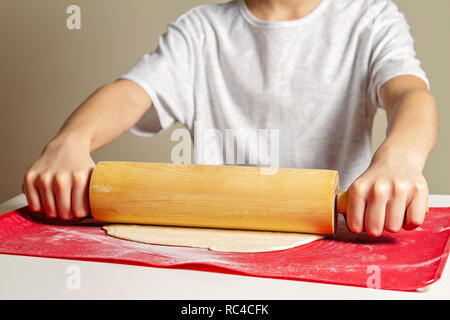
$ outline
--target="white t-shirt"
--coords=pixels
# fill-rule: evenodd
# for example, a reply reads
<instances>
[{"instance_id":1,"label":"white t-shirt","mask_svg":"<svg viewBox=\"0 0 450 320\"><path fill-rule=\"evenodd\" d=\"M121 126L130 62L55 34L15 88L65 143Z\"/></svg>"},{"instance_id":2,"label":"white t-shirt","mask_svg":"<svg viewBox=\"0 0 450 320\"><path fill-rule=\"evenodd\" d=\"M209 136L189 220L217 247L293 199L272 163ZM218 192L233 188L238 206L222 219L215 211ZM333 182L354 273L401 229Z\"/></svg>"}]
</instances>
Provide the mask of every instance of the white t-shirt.
<instances>
[{"instance_id":1,"label":"white t-shirt","mask_svg":"<svg viewBox=\"0 0 450 320\"><path fill-rule=\"evenodd\" d=\"M256 18L248 9L243 0L237 0L218 5L205 5L193 8L169 25L155 52L147 54L122 78L133 80L145 89L153 101L153 106L140 120L132 130L136 134L150 136L178 121L187 127L194 139L196 164L266 165L293 168L332 169L339 171L341 190L348 188L353 181L367 169L372 156L371 135L373 119L378 107L383 108L379 92L383 84L393 77L406 74L418 76L429 84L417 58L408 23L395 4L389 0L324 0L308 15L297 20L268 22Z\"/></svg>"}]
</instances>

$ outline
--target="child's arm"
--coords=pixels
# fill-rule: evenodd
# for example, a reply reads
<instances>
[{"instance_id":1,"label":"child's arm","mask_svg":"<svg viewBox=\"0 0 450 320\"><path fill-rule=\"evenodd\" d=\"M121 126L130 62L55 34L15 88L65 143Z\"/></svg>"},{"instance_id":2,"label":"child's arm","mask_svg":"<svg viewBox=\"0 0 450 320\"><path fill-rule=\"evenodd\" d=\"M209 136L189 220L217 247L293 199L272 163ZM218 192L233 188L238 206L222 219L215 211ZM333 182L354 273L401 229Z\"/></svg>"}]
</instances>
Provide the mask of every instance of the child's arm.
<instances>
[{"instance_id":1,"label":"child's arm","mask_svg":"<svg viewBox=\"0 0 450 320\"><path fill-rule=\"evenodd\" d=\"M382 88L380 92L386 111L388 121L387 136L384 142L375 153L368 169L350 186L349 203L347 218L347 222L351 231L359 233L365 230L370 235L379 236L384 228L389 231L396 232L403 228L412 229L420 225L424 221L428 197L428 187L422 172L429 154L436 143L439 127L439 120L435 101L429 92L425 83L419 78L412 76L399 76L387 82Z\"/></svg>"},{"instance_id":2,"label":"child's arm","mask_svg":"<svg viewBox=\"0 0 450 320\"><path fill-rule=\"evenodd\" d=\"M145 91L137 84L129 80L120 80L102 87L89 97L66 121L56 136L47 144L39 158L35 161L27 171L25 175L22 189L26 195L29 206L33 211L46 213L48 217L57 217L66 220L85 217L89 214L88 195L88 184L90 175L95 163L90 156L91 152L111 142L134 125L144 113L152 104L151 100Z\"/></svg>"}]
</instances>

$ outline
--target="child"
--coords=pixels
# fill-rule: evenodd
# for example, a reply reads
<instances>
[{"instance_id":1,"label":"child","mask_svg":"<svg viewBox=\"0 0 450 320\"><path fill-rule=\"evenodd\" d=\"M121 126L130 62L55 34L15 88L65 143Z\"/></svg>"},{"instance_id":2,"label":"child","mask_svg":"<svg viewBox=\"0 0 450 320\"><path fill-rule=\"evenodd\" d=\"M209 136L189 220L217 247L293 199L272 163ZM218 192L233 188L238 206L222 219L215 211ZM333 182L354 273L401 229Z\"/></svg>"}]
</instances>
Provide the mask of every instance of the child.
<instances>
[{"instance_id":1,"label":"child","mask_svg":"<svg viewBox=\"0 0 450 320\"><path fill-rule=\"evenodd\" d=\"M391 0L237 0L219 5L207 5L194 8L169 25L167 33L162 36L156 51L143 57L140 62L119 80L100 88L73 113L26 173L23 186L31 210L66 220L85 217L89 214L87 193L90 173L95 165L89 153L107 144L132 127L135 133L151 135L180 121L193 133L195 143L201 139L197 124L224 133L230 129L274 130L277 134L270 139L272 145L278 141L279 166L339 170L342 189L350 188L347 222L350 230L357 233L365 231L371 236L379 236L384 229L391 232L415 228L423 222L428 199L428 188L422 172L427 158L436 142L439 123L434 98L430 95L427 78L416 57L407 21ZM373 118L378 107L386 110L388 124L387 137L372 158L371 135ZM196 152L196 162L206 164L230 164L229 157L218 151L213 157L199 157ZM223 142L210 138L209 143L215 150L223 151ZM238 157L242 157L243 150L238 150Z\"/></svg>"}]
</instances>

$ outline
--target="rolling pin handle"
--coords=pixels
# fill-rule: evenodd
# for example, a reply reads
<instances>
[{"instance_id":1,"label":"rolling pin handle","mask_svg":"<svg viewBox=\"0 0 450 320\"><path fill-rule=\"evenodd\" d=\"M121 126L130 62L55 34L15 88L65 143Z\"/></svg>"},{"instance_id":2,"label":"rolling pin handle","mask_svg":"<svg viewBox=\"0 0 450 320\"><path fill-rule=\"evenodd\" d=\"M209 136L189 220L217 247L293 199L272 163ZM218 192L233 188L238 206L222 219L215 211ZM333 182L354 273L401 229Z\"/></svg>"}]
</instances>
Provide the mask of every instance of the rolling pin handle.
<instances>
[{"instance_id":1,"label":"rolling pin handle","mask_svg":"<svg viewBox=\"0 0 450 320\"><path fill-rule=\"evenodd\" d=\"M346 214L347 212L348 201L349 191L345 191L347 192L342 192L338 193L336 201L337 201L337 205L336 206L337 212L342 214Z\"/></svg>"}]
</instances>

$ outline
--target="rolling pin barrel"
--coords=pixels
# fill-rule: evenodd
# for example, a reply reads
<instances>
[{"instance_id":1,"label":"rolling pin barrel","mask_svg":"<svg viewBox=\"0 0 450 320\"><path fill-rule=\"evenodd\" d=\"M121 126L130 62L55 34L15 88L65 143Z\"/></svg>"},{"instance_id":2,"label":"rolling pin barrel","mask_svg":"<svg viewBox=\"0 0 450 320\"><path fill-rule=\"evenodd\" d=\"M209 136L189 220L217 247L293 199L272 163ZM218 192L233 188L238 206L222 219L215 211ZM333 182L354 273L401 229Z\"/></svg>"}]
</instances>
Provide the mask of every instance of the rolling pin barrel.
<instances>
[{"instance_id":1,"label":"rolling pin barrel","mask_svg":"<svg viewBox=\"0 0 450 320\"><path fill-rule=\"evenodd\" d=\"M337 200L339 185L338 171L331 170L289 169L281 168L271 174L264 173L261 168L237 166L181 165L172 164L129 162L99 162L93 172L90 183L89 197L91 212L95 220L105 222L217 228L331 234L335 232L337 216ZM340 194L344 199L346 194Z\"/></svg>"}]
</instances>

